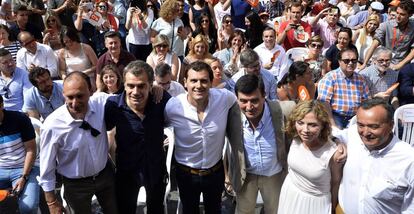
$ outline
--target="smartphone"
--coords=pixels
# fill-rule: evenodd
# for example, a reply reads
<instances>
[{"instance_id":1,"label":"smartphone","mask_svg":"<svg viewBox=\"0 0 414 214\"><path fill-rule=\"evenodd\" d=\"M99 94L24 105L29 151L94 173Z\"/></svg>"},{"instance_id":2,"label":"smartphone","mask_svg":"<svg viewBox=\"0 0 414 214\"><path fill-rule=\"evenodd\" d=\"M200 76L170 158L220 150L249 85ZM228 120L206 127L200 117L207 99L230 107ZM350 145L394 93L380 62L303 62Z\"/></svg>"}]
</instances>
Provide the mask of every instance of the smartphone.
<instances>
[{"instance_id":1,"label":"smartphone","mask_svg":"<svg viewBox=\"0 0 414 214\"><path fill-rule=\"evenodd\" d=\"M137 7L142 11L144 11L146 5L146 1L142 0L132 0L130 3L130 7Z\"/></svg>"}]
</instances>

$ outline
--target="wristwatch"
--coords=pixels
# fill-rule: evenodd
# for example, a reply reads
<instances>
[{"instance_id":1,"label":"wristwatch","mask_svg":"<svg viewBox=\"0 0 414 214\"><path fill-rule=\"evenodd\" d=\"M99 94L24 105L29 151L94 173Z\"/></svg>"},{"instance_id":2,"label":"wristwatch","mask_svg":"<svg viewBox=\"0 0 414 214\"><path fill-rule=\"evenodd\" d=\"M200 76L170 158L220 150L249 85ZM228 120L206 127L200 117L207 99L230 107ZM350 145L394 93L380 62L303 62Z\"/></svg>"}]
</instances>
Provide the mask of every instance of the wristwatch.
<instances>
[{"instance_id":1,"label":"wristwatch","mask_svg":"<svg viewBox=\"0 0 414 214\"><path fill-rule=\"evenodd\" d=\"M29 176L27 174L24 174L20 177L23 178L26 182L29 178Z\"/></svg>"}]
</instances>

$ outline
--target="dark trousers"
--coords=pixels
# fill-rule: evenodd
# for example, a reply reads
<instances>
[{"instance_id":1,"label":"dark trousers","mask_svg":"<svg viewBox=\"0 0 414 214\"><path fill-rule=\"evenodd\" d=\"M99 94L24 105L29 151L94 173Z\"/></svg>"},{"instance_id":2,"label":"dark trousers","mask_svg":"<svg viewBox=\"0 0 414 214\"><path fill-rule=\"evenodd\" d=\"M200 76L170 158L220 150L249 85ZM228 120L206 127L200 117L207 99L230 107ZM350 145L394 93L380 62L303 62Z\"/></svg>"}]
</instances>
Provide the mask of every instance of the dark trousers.
<instances>
[{"instance_id":1,"label":"dark trousers","mask_svg":"<svg viewBox=\"0 0 414 214\"><path fill-rule=\"evenodd\" d=\"M205 212L207 214L217 214L221 213L221 198L224 187L224 169L222 164L218 170L207 175L201 176L192 174L189 172L185 171L179 167L176 167L176 175L177 183L179 190L180 198L183 208L183 214L199 214L200 194L203 193L203 200Z\"/></svg>"},{"instance_id":2,"label":"dark trousers","mask_svg":"<svg viewBox=\"0 0 414 214\"><path fill-rule=\"evenodd\" d=\"M134 55L136 59L146 61L146 60L148 56L151 52L152 50L152 46L151 44L147 45L138 45L130 44L129 42L129 52Z\"/></svg>"},{"instance_id":3,"label":"dark trousers","mask_svg":"<svg viewBox=\"0 0 414 214\"><path fill-rule=\"evenodd\" d=\"M337 113L333 112L332 115L333 113L333 118L337 126L341 129L343 129L347 127L349 123L349 120L352 119L352 116L347 116L341 115Z\"/></svg>"},{"instance_id":4,"label":"dark trousers","mask_svg":"<svg viewBox=\"0 0 414 214\"><path fill-rule=\"evenodd\" d=\"M117 209L115 197L114 175L113 170L109 163L108 163L104 169L100 172L98 176L94 177L85 178L77 179L71 179L63 177L64 193L64 197L71 210L71 213L80 214L84 214L91 213L91 200L93 195L96 195L97 199L105 214L118 214Z\"/></svg>"},{"instance_id":5,"label":"dark trousers","mask_svg":"<svg viewBox=\"0 0 414 214\"><path fill-rule=\"evenodd\" d=\"M154 214L160 214L164 213L164 207L163 202L165 193L166 185L163 177L161 177L151 181L151 186L148 182L146 177L143 173L139 173L130 171L125 171L118 169L116 173L116 184L118 211L123 214L136 214L137 200L140 186L144 186L146 191L146 199L147 213Z\"/></svg>"}]
</instances>

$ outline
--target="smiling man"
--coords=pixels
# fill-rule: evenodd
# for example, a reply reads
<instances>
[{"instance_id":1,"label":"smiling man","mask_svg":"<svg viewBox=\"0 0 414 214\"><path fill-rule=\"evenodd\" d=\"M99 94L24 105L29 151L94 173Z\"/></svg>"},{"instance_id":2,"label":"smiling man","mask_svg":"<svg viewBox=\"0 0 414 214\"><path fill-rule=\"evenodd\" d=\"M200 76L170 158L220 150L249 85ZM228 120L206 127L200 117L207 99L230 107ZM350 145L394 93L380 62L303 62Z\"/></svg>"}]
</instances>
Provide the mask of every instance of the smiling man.
<instances>
[{"instance_id":1,"label":"smiling man","mask_svg":"<svg viewBox=\"0 0 414 214\"><path fill-rule=\"evenodd\" d=\"M108 130L115 128L116 133L115 138L117 146L116 151L116 192L119 213L128 214L135 214L137 197L140 187L144 186L147 194L146 196L147 212L156 214L163 213L163 202L166 184L164 179L167 175L163 146L164 126L164 110L167 102L171 96L165 90L162 99L159 103L155 103L152 94L150 93L154 79L154 72L150 65L142 61L138 60L132 62L125 67L123 77L125 90L122 94L115 96L109 98L105 106L105 120Z\"/></svg>"},{"instance_id":2,"label":"smiling man","mask_svg":"<svg viewBox=\"0 0 414 214\"><path fill-rule=\"evenodd\" d=\"M363 102L359 108L357 114L357 124L350 127L347 131L343 133L343 142L347 142L348 157L344 167L342 180L339 191L339 204L346 213L414 213L414 149L407 143L399 140L397 136L393 134L393 107L384 100L379 98L375 98Z\"/></svg>"},{"instance_id":3,"label":"smiling man","mask_svg":"<svg viewBox=\"0 0 414 214\"><path fill-rule=\"evenodd\" d=\"M199 208L200 194L203 194L205 213L221 213L221 197L224 187L224 169L222 161L222 153L226 128L228 111L235 104L236 98L231 92L226 89L220 89L212 88L213 72L209 65L203 62L197 62L190 63L189 68L184 74L185 87L187 88L188 94L181 94L169 100L165 109L166 121L174 128L175 140L175 159L177 163L176 172L177 183L184 214L192 214L199 213Z\"/></svg>"},{"instance_id":4,"label":"smiling man","mask_svg":"<svg viewBox=\"0 0 414 214\"><path fill-rule=\"evenodd\" d=\"M276 213L278 209L279 197L281 187L287 172L287 156L286 145L288 145L282 130L284 122L281 105L276 101L267 101L265 98L264 84L260 77L252 74L248 74L243 76L237 81L235 89L238 106L231 108L229 115L227 130L229 140L232 150L231 165L229 169L229 176L234 189L236 193L236 213L243 214L254 213L257 195L259 191L263 199L265 213Z\"/></svg>"},{"instance_id":5,"label":"smiling man","mask_svg":"<svg viewBox=\"0 0 414 214\"><path fill-rule=\"evenodd\" d=\"M355 114L357 109L363 100L369 99L369 88L364 78L359 74L354 72L358 61L358 54L356 49L352 48L346 48L341 50L338 56L338 60L340 65L338 69L332 71L325 75L320 81L318 85L318 100L324 102L329 110L332 124L340 129L344 128L348 125L349 121Z\"/></svg>"}]
</instances>

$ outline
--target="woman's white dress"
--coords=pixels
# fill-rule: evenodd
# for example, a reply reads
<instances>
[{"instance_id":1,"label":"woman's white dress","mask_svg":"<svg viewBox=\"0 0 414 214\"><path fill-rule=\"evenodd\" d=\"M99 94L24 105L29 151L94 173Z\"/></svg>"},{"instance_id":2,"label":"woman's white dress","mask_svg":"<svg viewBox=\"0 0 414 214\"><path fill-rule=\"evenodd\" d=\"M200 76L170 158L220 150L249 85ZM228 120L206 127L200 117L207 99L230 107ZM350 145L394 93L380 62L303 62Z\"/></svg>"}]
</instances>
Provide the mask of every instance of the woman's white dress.
<instances>
[{"instance_id":1,"label":"woman's white dress","mask_svg":"<svg viewBox=\"0 0 414 214\"><path fill-rule=\"evenodd\" d=\"M330 159L336 150L336 145L331 141L325 143L322 147L317 150L311 151L304 147L303 143L296 139L291 143L288 159L288 174L282 186L279 203L278 214L310 213L319 214L331 213L331 195L330 188L331 174L329 164Z\"/></svg>"}]
</instances>

